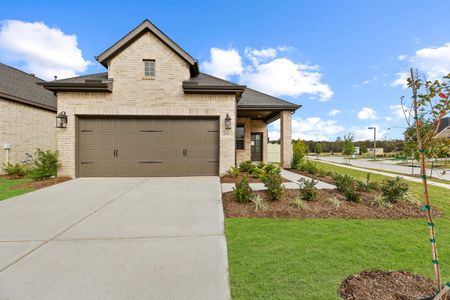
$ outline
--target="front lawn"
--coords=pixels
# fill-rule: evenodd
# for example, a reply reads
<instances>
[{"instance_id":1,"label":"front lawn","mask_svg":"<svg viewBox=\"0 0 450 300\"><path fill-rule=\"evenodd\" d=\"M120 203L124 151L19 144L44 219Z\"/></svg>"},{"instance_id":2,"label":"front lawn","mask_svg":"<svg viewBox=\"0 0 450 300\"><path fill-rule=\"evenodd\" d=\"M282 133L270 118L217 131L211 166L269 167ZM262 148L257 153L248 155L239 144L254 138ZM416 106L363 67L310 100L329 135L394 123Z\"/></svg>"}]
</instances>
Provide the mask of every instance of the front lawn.
<instances>
[{"instance_id":1,"label":"front lawn","mask_svg":"<svg viewBox=\"0 0 450 300\"><path fill-rule=\"evenodd\" d=\"M33 180L25 178L19 179L10 179L0 178L0 201L9 198L23 194L33 191L34 189L29 188L25 189L10 189L10 187L20 184L32 181Z\"/></svg>"},{"instance_id":2,"label":"front lawn","mask_svg":"<svg viewBox=\"0 0 450 300\"><path fill-rule=\"evenodd\" d=\"M299 220L227 218L226 225L231 283L233 299L340 299L337 291L342 280L354 273L370 269L393 269L417 272L429 277L433 275L428 237L428 231L425 219L393 220L331 220L307 219ZM443 276L445 280L450 280L450 225L449 212L450 190L432 186L430 190L432 202L447 215L436 220L438 245ZM351 175L362 180L366 179L366 172L325 164L316 163L322 167L341 173ZM421 183L408 182L413 193L421 197ZM382 175L371 174L373 180L384 179Z\"/></svg>"}]
</instances>

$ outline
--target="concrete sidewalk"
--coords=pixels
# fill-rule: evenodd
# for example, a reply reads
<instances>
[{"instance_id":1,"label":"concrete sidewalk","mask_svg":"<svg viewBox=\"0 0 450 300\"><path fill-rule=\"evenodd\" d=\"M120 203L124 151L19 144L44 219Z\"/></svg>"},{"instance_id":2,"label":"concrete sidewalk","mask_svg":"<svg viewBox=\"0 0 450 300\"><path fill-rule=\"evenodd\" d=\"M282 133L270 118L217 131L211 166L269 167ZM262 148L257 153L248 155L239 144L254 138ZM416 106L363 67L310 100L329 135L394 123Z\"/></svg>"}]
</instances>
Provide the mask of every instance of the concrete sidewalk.
<instances>
[{"instance_id":1,"label":"concrete sidewalk","mask_svg":"<svg viewBox=\"0 0 450 300\"><path fill-rule=\"evenodd\" d=\"M180 178L136 178L78 179L0 202L0 299L230 299L226 242L224 234L224 221L221 199L220 183L217 177Z\"/></svg>"}]
</instances>

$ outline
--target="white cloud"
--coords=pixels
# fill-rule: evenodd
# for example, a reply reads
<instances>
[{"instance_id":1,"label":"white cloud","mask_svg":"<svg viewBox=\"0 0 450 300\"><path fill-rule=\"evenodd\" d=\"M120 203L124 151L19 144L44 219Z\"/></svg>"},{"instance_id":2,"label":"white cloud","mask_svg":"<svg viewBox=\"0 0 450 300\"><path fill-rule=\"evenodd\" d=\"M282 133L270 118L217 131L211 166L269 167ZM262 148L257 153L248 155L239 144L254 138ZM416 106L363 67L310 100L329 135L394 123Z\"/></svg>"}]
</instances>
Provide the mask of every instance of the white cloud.
<instances>
[{"instance_id":1,"label":"white cloud","mask_svg":"<svg viewBox=\"0 0 450 300\"><path fill-rule=\"evenodd\" d=\"M374 135L373 137L374 132L373 129L368 129L368 127L375 127L376 129L377 140L379 140L383 138L388 132L387 130L382 129L379 125L375 124L373 124L367 127L351 127L350 131L355 137L355 141L372 140L373 140Z\"/></svg>"},{"instance_id":2,"label":"white cloud","mask_svg":"<svg viewBox=\"0 0 450 300\"><path fill-rule=\"evenodd\" d=\"M384 118L386 119L385 120L389 122L393 120L393 118L388 116Z\"/></svg>"},{"instance_id":3,"label":"white cloud","mask_svg":"<svg viewBox=\"0 0 450 300\"><path fill-rule=\"evenodd\" d=\"M333 140L335 135L343 131L345 129L337 121L333 120L324 120L318 117L312 117L304 119L298 118L293 118L292 123L292 139L311 140ZM269 137L271 140L275 140L279 138L280 134L279 129L279 120L274 122L271 129L269 131Z\"/></svg>"},{"instance_id":4,"label":"white cloud","mask_svg":"<svg viewBox=\"0 0 450 300\"><path fill-rule=\"evenodd\" d=\"M373 108L367 107L363 107L361 111L359 111L357 115L358 119L363 120L373 119L377 119L376 112Z\"/></svg>"},{"instance_id":5,"label":"white cloud","mask_svg":"<svg viewBox=\"0 0 450 300\"><path fill-rule=\"evenodd\" d=\"M226 79L233 75L240 75L243 70L242 59L238 51L232 48L228 49L210 48L211 61L206 61L201 65L205 71L210 74L221 78Z\"/></svg>"},{"instance_id":6,"label":"white cloud","mask_svg":"<svg viewBox=\"0 0 450 300\"><path fill-rule=\"evenodd\" d=\"M398 105L390 105L390 107L389 107L394 118L399 119L405 119L405 114L407 118L408 117L410 116L411 110L410 108L402 106L401 104L396 104Z\"/></svg>"},{"instance_id":7,"label":"white cloud","mask_svg":"<svg viewBox=\"0 0 450 300\"><path fill-rule=\"evenodd\" d=\"M420 72L424 72L428 80L440 79L441 77L450 73L450 43L447 43L442 46L438 47L434 47L424 48L417 50L414 55L410 56L405 55L401 55L397 58L401 61L406 61L410 63L414 68L417 68ZM406 79L408 78L408 74L404 72L396 73L397 79L393 82L392 82L391 86L399 86L406 87Z\"/></svg>"},{"instance_id":8,"label":"white cloud","mask_svg":"<svg viewBox=\"0 0 450 300\"><path fill-rule=\"evenodd\" d=\"M280 57L280 53L293 50L286 47L270 48L259 49L245 48L245 61L236 49L230 49L226 50L215 48L211 48L211 61L204 62L202 65L207 73L224 78L228 78L232 75L240 75L239 82L250 87L275 96L286 96L297 97L301 95L308 94L317 97L322 101L328 100L332 97L333 93L329 85L322 82L322 74L319 72L320 66L297 63L286 57Z\"/></svg>"},{"instance_id":9,"label":"white cloud","mask_svg":"<svg viewBox=\"0 0 450 300\"><path fill-rule=\"evenodd\" d=\"M341 114L341 110L337 109L332 109L328 114L328 116L338 116L336 115Z\"/></svg>"},{"instance_id":10,"label":"white cloud","mask_svg":"<svg viewBox=\"0 0 450 300\"><path fill-rule=\"evenodd\" d=\"M406 72L398 72L400 73L396 73L397 79L392 82L390 86L394 87L396 86L400 86L404 89L408 87L407 82L407 80L409 76Z\"/></svg>"},{"instance_id":11,"label":"white cloud","mask_svg":"<svg viewBox=\"0 0 450 300\"><path fill-rule=\"evenodd\" d=\"M64 78L76 76L79 72L85 72L90 62L84 59L81 51L78 47L76 35L67 35L60 29L56 27L49 27L45 24L41 22L30 23L17 20L7 20L0 23L0 59L12 64L17 63L23 64L22 68L28 72L36 74L37 76L47 80L53 79L55 75L59 78Z\"/></svg>"}]
</instances>

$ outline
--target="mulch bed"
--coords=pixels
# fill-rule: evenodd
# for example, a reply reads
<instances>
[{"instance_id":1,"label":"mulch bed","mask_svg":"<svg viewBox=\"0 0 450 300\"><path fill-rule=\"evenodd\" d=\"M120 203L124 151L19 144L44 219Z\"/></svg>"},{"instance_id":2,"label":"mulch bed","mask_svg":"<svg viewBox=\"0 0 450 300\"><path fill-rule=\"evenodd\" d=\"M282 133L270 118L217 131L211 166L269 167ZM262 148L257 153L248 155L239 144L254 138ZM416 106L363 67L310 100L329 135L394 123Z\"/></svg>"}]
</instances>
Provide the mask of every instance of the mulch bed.
<instances>
[{"instance_id":1,"label":"mulch bed","mask_svg":"<svg viewBox=\"0 0 450 300\"><path fill-rule=\"evenodd\" d=\"M401 271L364 271L350 276L344 280L339 289L341 297L345 300L416 300L430 297L435 295L435 289L433 281L413 273ZM442 297L442 300L450 300L450 295Z\"/></svg>"},{"instance_id":2,"label":"mulch bed","mask_svg":"<svg viewBox=\"0 0 450 300\"><path fill-rule=\"evenodd\" d=\"M334 185L334 181L331 176L328 176L320 177L316 175L312 175L306 172L301 171L296 169L286 169L288 170L295 173L312 178L316 180L317 180Z\"/></svg>"},{"instance_id":3,"label":"mulch bed","mask_svg":"<svg viewBox=\"0 0 450 300\"><path fill-rule=\"evenodd\" d=\"M225 175L221 177L220 178L221 183L236 183L240 181L241 179L241 177L239 176L235 178L228 175ZM248 177L249 183L262 183L262 181L256 178L249 174L243 174L246 175ZM283 177L283 182L290 182L290 181L284 178Z\"/></svg>"},{"instance_id":4,"label":"mulch bed","mask_svg":"<svg viewBox=\"0 0 450 300\"><path fill-rule=\"evenodd\" d=\"M425 217L425 212L420 210L420 207L409 203L397 203L393 208L380 207L373 205L370 201L373 197L375 193L361 193L361 203L356 203L345 200L345 197L335 189L331 190L318 190L318 195L317 199L308 203L308 209L303 209L292 206L291 201L298 195L298 190L290 189L286 189L283 193L282 199L278 201L269 201L265 190L254 192L267 200L269 210L255 212L253 203L240 203L236 201L232 192L223 193L222 199L224 208L224 213L226 217L270 218L330 218L353 219L394 219L417 218ZM340 206L337 208L328 200L335 196L340 202ZM436 209L432 211L435 216L440 216L441 212Z\"/></svg>"},{"instance_id":5,"label":"mulch bed","mask_svg":"<svg viewBox=\"0 0 450 300\"><path fill-rule=\"evenodd\" d=\"M5 179L12 180L25 178L23 176L11 175L0 175L1 180L2 179Z\"/></svg>"},{"instance_id":6,"label":"mulch bed","mask_svg":"<svg viewBox=\"0 0 450 300\"><path fill-rule=\"evenodd\" d=\"M33 181L20 184L10 187L10 189L39 189L51 186L60 183L67 181L72 179L69 177L56 177L58 178L54 178L45 180Z\"/></svg>"}]
</instances>

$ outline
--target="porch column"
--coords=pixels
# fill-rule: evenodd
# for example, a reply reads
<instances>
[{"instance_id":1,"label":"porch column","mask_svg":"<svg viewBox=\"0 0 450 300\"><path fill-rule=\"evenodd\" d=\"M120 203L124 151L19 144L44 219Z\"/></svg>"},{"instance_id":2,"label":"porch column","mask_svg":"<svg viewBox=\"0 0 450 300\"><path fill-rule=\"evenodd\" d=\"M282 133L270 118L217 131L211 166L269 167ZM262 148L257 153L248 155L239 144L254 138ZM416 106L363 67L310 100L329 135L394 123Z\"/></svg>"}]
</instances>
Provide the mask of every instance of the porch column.
<instances>
[{"instance_id":1,"label":"porch column","mask_svg":"<svg viewBox=\"0 0 450 300\"><path fill-rule=\"evenodd\" d=\"M292 111L280 111L280 132L281 156L280 158L282 163L282 167L289 168L292 157Z\"/></svg>"}]
</instances>

